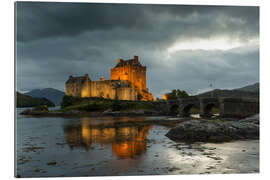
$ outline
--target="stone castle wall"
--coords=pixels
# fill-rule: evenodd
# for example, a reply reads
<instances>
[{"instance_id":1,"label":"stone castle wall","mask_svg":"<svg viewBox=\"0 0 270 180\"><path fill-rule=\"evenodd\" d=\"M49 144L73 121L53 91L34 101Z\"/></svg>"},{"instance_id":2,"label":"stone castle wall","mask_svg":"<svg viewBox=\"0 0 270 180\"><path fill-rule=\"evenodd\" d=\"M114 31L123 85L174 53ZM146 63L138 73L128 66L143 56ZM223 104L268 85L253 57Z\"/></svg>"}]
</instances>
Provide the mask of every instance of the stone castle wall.
<instances>
[{"instance_id":1,"label":"stone castle wall","mask_svg":"<svg viewBox=\"0 0 270 180\"><path fill-rule=\"evenodd\" d=\"M81 94L81 84L79 83L69 83L71 84L66 84L65 90L66 88L66 95L71 96L79 97Z\"/></svg>"},{"instance_id":2,"label":"stone castle wall","mask_svg":"<svg viewBox=\"0 0 270 180\"><path fill-rule=\"evenodd\" d=\"M137 93L136 89L132 88L127 88L123 87L125 88L117 88L117 96L119 100L137 100Z\"/></svg>"},{"instance_id":3,"label":"stone castle wall","mask_svg":"<svg viewBox=\"0 0 270 180\"><path fill-rule=\"evenodd\" d=\"M102 97L108 99L115 99L116 89L114 87L113 83L110 81L93 81L91 82L90 83L90 96L88 97Z\"/></svg>"},{"instance_id":4,"label":"stone castle wall","mask_svg":"<svg viewBox=\"0 0 270 180\"><path fill-rule=\"evenodd\" d=\"M83 81L79 81L76 77L76 79L71 76L70 77L67 83L66 84L66 88L65 86L66 91L66 95L71 96L80 97L81 95L82 90L84 82Z\"/></svg>"},{"instance_id":5,"label":"stone castle wall","mask_svg":"<svg viewBox=\"0 0 270 180\"><path fill-rule=\"evenodd\" d=\"M132 88L129 82L127 81L115 81L111 80L99 81L93 81L89 80L86 76L85 80L79 81L74 81L66 83L66 95L78 97L101 97L107 99L131 100L137 100L137 93L136 89Z\"/></svg>"}]
</instances>

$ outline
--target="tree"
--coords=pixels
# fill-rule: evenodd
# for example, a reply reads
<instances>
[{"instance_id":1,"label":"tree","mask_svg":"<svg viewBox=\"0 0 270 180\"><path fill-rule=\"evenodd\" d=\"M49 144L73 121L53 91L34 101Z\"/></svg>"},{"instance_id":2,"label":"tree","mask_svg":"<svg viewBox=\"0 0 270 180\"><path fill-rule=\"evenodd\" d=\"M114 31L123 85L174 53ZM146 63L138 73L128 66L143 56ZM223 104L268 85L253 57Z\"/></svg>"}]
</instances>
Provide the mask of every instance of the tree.
<instances>
[{"instance_id":1,"label":"tree","mask_svg":"<svg viewBox=\"0 0 270 180\"><path fill-rule=\"evenodd\" d=\"M70 96L65 96L67 95L63 96L61 104L61 108L65 108L65 107L73 105L81 101L82 99L82 98Z\"/></svg>"},{"instance_id":2,"label":"tree","mask_svg":"<svg viewBox=\"0 0 270 180\"><path fill-rule=\"evenodd\" d=\"M186 91L182 90L184 91L182 91L178 89L174 89L173 91L172 89L172 92L166 94L167 100L174 100L180 98L185 98L189 97L189 96Z\"/></svg>"}]
</instances>

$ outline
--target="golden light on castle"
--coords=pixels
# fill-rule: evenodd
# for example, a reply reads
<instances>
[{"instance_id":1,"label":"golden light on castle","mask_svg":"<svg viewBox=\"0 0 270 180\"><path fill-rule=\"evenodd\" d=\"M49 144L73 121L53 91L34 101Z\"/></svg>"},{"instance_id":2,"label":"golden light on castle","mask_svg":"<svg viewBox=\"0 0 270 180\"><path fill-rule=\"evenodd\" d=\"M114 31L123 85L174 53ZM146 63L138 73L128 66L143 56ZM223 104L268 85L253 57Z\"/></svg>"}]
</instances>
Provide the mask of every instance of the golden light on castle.
<instances>
[{"instance_id":1,"label":"golden light on castle","mask_svg":"<svg viewBox=\"0 0 270 180\"><path fill-rule=\"evenodd\" d=\"M92 81L87 74L85 76L77 77L70 76L66 84L66 95L70 96L81 97L101 97L107 99L132 100L145 100L143 101L153 100L152 95L149 91L146 85L146 66L143 66L139 61L139 57L134 55L135 58L126 60L118 59L115 67L111 69L111 73L110 80L106 80L102 76L99 81Z\"/></svg>"}]
</instances>

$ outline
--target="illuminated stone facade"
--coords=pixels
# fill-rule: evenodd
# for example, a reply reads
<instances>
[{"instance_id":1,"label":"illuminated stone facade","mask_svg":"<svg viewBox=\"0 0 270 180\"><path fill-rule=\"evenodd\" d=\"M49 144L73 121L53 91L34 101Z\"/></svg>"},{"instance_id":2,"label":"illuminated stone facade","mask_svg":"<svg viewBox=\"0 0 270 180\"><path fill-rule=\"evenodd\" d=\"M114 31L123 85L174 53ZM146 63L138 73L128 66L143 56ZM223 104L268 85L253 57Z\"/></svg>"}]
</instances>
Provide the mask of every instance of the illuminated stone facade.
<instances>
[{"instance_id":1,"label":"illuminated stone facade","mask_svg":"<svg viewBox=\"0 0 270 180\"><path fill-rule=\"evenodd\" d=\"M111 80L104 80L104 77L100 77L100 81L91 81L87 74L81 77L73 77L71 75L66 83L66 95L80 97L102 97L106 99L132 100L152 100L152 95L146 87L146 67L141 65L138 59L138 56L134 56L134 59L126 60L119 59L117 65L111 69Z\"/></svg>"},{"instance_id":2,"label":"illuminated stone facade","mask_svg":"<svg viewBox=\"0 0 270 180\"><path fill-rule=\"evenodd\" d=\"M148 90L146 86L146 66L142 66L139 60L138 56L134 56L134 59L125 60L121 59L118 59L118 63L115 67L111 69L111 80L122 80L129 81L131 84L132 88L136 89L138 94L141 96L142 100L152 100L152 95Z\"/></svg>"}]
</instances>

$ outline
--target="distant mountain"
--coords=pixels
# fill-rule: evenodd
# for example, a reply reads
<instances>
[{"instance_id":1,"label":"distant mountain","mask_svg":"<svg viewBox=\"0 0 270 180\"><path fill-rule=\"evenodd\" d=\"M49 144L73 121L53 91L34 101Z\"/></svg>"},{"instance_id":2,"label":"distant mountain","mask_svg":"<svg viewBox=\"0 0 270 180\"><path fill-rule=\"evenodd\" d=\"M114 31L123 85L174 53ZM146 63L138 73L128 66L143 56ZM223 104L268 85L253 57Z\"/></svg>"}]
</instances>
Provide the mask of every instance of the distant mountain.
<instances>
[{"instance_id":1,"label":"distant mountain","mask_svg":"<svg viewBox=\"0 0 270 180\"><path fill-rule=\"evenodd\" d=\"M46 88L44 89L35 89L29 92L25 93L25 94L33 97L46 98L53 102L56 105L60 105L63 97L65 94L65 93L59 90L51 88Z\"/></svg>"},{"instance_id":2,"label":"distant mountain","mask_svg":"<svg viewBox=\"0 0 270 180\"><path fill-rule=\"evenodd\" d=\"M196 95L199 97L212 97L213 94L213 97L226 97L243 98L259 98L259 83L254 83L256 84L246 86L244 87L230 90L226 90L216 89L212 91L210 91Z\"/></svg>"},{"instance_id":3,"label":"distant mountain","mask_svg":"<svg viewBox=\"0 0 270 180\"><path fill-rule=\"evenodd\" d=\"M249 92L254 92L258 93L259 91L259 83L255 83L255 84L250 85L240 88L234 90L237 90Z\"/></svg>"},{"instance_id":4,"label":"distant mountain","mask_svg":"<svg viewBox=\"0 0 270 180\"><path fill-rule=\"evenodd\" d=\"M16 92L17 100L16 98L17 102L17 107L32 107L40 105L55 106L54 103L45 98L36 98L23 94L22 94L18 92Z\"/></svg>"}]
</instances>

